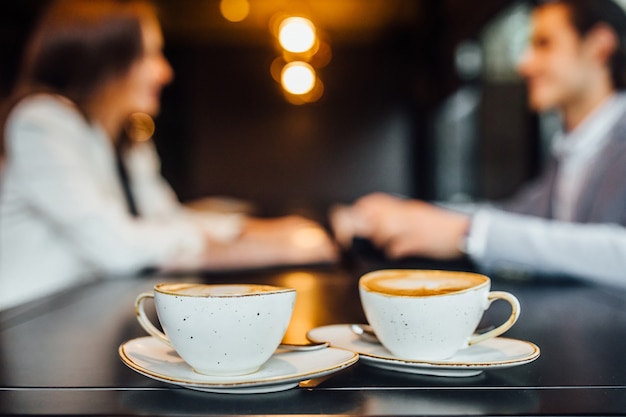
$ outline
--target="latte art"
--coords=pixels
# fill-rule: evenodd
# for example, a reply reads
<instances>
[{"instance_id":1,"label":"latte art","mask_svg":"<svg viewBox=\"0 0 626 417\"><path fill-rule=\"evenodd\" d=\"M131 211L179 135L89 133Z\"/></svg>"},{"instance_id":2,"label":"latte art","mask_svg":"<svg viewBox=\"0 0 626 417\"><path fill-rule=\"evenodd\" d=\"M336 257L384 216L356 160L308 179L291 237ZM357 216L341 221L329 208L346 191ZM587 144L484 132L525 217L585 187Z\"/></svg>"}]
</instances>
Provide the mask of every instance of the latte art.
<instances>
[{"instance_id":1,"label":"latte art","mask_svg":"<svg viewBox=\"0 0 626 417\"><path fill-rule=\"evenodd\" d=\"M481 275L470 273L446 271L421 271L399 270L389 270L376 274L371 274L360 282L363 288L369 291L381 293L394 296L427 296L448 294L461 291L478 286L488 281L487 277Z\"/></svg>"},{"instance_id":2,"label":"latte art","mask_svg":"<svg viewBox=\"0 0 626 417\"><path fill-rule=\"evenodd\" d=\"M372 327L382 345L398 358L414 360L437 360L448 359L461 349L500 335L509 329L518 318L520 309L519 302L514 295L501 291L490 291L490 280L487 276L470 272L410 269L389 269L369 272L359 279L359 295L368 324ZM496 300L503 300L511 305L511 313L508 319L490 331L477 335L473 334L485 311Z\"/></svg>"}]
</instances>

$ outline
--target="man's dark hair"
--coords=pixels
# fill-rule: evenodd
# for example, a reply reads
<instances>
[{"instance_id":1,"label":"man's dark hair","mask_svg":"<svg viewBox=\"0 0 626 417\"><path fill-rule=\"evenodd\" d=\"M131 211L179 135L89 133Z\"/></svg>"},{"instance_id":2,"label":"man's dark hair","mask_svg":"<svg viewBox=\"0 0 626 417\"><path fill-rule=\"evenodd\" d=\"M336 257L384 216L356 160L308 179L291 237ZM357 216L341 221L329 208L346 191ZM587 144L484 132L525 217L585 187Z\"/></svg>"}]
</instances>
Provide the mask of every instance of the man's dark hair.
<instances>
[{"instance_id":1,"label":"man's dark hair","mask_svg":"<svg viewBox=\"0 0 626 417\"><path fill-rule=\"evenodd\" d=\"M609 63L613 84L616 89L626 89L626 12L623 7L611 0L552 0L550 1L540 1L538 5L549 4L563 4L568 10L570 15L571 23L580 35L584 36L600 24L604 24L614 31L618 43Z\"/></svg>"}]
</instances>

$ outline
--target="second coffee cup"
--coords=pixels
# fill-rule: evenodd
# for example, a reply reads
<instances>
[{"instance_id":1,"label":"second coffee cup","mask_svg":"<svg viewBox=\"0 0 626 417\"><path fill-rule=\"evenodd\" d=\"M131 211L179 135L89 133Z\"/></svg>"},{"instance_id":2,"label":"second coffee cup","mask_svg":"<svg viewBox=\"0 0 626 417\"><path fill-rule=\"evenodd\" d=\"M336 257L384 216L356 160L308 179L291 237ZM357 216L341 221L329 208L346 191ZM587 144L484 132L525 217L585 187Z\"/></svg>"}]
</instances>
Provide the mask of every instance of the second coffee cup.
<instances>
[{"instance_id":1,"label":"second coffee cup","mask_svg":"<svg viewBox=\"0 0 626 417\"><path fill-rule=\"evenodd\" d=\"M135 302L135 309L139 323L149 334L174 348L181 358L199 373L211 375L240 375L255 372L270 358L282 340L289 324L295 303L296 289L254 284L224 284L210 285L191 283L162 283L155 286L153 292L140 293ZM147 317L144 308L144 301L153 297L158 317L165 334L156 328Z\"/></svg>"},{"instance_id":2,"label":"second coffee cup","mask_svg":"<svg viewBox=\"0 0 626 417\"><path fill-rule=\"evenodd\" d=\"M367 319L380 341L391 353L399 358L414 360L442 360L452 357L458 350L502 334L516 322L520 313L520 306L516 297L509 293L498 291L490 292L490 279L484 275L466 272L427 270L379 270L363 275L358 283L362 305ZM508 320L489 332L479 335L472 335L483 315L493 301L501 298L510 303L512 310Z\"/></svg>"}]
</instances>

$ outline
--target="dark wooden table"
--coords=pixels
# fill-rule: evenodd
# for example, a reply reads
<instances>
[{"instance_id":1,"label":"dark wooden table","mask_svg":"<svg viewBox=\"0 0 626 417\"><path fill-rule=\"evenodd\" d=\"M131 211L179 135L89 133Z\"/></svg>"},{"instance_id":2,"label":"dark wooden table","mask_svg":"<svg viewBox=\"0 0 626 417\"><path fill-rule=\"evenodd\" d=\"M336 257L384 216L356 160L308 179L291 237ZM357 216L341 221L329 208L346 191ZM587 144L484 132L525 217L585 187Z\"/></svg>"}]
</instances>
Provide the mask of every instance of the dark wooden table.
<instances>
[{"instance_id":1,"label":"dark wooden table","mask_svg":"<svg viewBox=\"0 0 626 417\"><path fill-rule=\"evenodd\" d=\"M541 347L541 357L532 363L512 368L486 371L476 377L450 378L404 374L370 367L361 362L323 381L314 381L289 390L275 393L238 395L198 392L155 381L138 374L124 365L118 356L118 345L130 339L145 335L134 317L133 302L136 295L161 281L250 282L291 286L297 288L297 301L292 322L285 338L287 342L305 342L308 329L327 324L364 322L357 290L358 277L366 271L389 266L373 262L351 262L347 265L192 275L164 276L106 280L84 286L0 314L0 415L264 415L268 414L405 415L626 415L626 292L564 280L552 281L493 279L492 289L511 291L519 298L522 308L521 319L505 336L531 341ZM496 322L509 313L504 302L501 310L495 303L485 316L484 323ZM417 262L395 266L434 267ZM460 269L464 266L441 264L441 268Z\"/></svg>"}]
</instances>

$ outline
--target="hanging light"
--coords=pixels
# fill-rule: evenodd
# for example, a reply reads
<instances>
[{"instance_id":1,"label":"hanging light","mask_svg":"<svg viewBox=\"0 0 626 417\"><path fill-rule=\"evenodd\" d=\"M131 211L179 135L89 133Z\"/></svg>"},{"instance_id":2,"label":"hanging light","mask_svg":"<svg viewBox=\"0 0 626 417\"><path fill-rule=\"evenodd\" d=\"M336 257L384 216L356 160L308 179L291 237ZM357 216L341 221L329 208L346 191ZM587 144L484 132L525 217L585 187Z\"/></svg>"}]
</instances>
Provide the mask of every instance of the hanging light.
<instances>
[{"instance_id":1,"label":"hanging light","mask_svg":"<svg viewBox=\"0 0 626 417\"><path fill-rule=\"evenodd\" d=\"M302 53L308 51L315 45L316 39L316 32L315 27L311 21L302 17L290 17L283 20L280 24L278 38L281 45L285 50L294 53Z\"/></svg>"},{"instance_id":2,"label":"hanging light","mask_svg":"<svg viewBox=\"0 0 626 417\"><path fill-rule=\"evenodd\" d=\"M312 66L304 62L298 61L287 63L281 73L281 84L284 89L291 94L300 95L307 94L314 88L316 80L316 73Z\"/></svg>"}]
</instances>

